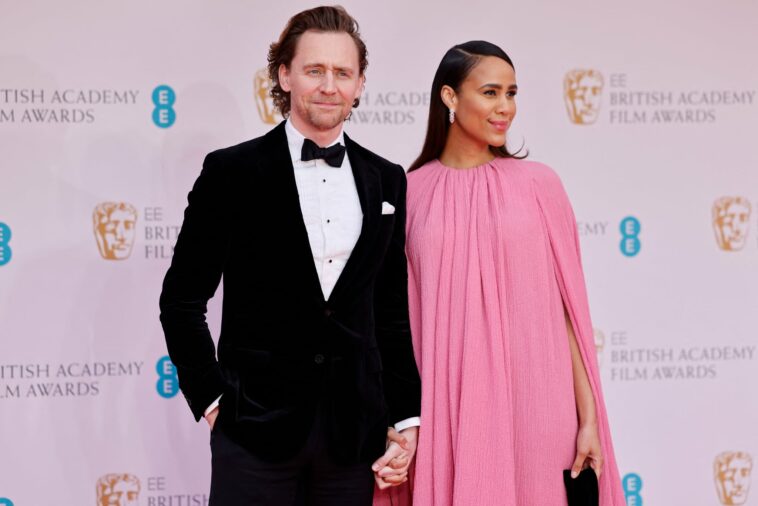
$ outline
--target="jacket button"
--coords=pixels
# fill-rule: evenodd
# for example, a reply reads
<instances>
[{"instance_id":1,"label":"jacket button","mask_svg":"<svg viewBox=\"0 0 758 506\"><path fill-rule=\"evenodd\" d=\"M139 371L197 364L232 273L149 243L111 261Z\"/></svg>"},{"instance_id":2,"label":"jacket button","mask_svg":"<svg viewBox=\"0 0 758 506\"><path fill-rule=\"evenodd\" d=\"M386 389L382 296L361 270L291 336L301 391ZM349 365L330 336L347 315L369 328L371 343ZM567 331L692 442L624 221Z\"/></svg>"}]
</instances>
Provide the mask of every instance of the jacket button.
<instances>
[{"instance_id":1,"label":"jacket button","mask_svg":"<svg viewBox=\"0 0 758 506\"><path fill-rule=\"evenodd\" d=\"M320 354L316 354L314 357L314 362L319 365L323 364L325 360L325 359L324 355Z\"/></svg>"},{"instance_id":2,"label":"jacket button","mask_svg":"<svg viewBox=\"0 0 758 506\"><path fill-rule=\"evenodd\" d=\"M324 310L324 314L326 317L330 317L334 312L335 311L330 308L325 308Z\"/></svg>"}]
</instances>

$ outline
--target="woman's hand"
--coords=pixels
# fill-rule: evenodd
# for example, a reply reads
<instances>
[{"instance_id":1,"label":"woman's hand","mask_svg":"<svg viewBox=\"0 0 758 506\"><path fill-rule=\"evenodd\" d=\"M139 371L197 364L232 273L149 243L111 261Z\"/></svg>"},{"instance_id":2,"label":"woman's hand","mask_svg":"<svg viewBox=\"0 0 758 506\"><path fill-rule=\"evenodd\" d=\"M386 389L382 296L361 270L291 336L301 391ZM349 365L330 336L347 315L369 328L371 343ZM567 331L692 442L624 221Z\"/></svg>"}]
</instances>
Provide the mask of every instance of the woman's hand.
<instances>
[{"instance_id":1,"label":"woman's hand","mask_svg":"<svg viewBox=\"0 0 758 506\"><path fill-rule=\"evenodd\" d=\"M398 433L393 427L388 430L387 441L387 449L384 455L375 462L372 467L375 477L375 482L380 490L395 486L399 486L408 480L408 472L410 464L415 454L417 444L418 432L418 427L410 427Z\"/></svg>"},{"instance_id":2,"label":"woman's hand","mask_svg":"<svg viewBox=\"0 0 758 506\"><path fill-rule=\"evenodd\" d=\"M571 320L567 311L564 309L565 318L571 354L575 396L579 425L576 444L577 452L571 471L572 478L576 478L583 468L592 467L599 479L602 471L603 461L602 448L599 436L595 402L588 376L579 348Z\"/></svg>"},{"instance_id":3,"label":"woman's hand","mask_svg":"<svg viewBox=\"0 0 758 506\"><path fill-rule=\"evenodd\" d=\"M581 470L587 467L591 467L595 472L599 480L602 470L604 461L603 460L601 445L597 424L591 423L580 426L577 436L576 447L577 445L577 452L575 460L571 470L571 474L572 478L576 478Z\"/></svg>"}]
</instances>

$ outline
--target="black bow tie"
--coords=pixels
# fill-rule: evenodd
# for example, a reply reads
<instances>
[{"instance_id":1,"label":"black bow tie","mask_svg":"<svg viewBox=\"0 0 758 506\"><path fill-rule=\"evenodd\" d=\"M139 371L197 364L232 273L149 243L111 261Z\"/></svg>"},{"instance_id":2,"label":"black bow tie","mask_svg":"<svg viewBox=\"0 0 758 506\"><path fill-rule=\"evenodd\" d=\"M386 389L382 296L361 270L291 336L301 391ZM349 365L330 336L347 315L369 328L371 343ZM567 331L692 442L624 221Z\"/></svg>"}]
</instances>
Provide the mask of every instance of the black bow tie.
<instances>
[{"instance_id":1,"label":"black bow tie","mask_svg":"<svg viewBox=\"0 0 758 506\"><path fill-rule=\"evenodd\" d=\"M345 154L345 147L338 143L327 148L321 148L311 140L306 138L302 146L301 159L303 161L308 161L316 159L322 159L329 165L333 167L341 167Z\"/></svg>"}]
</instances>

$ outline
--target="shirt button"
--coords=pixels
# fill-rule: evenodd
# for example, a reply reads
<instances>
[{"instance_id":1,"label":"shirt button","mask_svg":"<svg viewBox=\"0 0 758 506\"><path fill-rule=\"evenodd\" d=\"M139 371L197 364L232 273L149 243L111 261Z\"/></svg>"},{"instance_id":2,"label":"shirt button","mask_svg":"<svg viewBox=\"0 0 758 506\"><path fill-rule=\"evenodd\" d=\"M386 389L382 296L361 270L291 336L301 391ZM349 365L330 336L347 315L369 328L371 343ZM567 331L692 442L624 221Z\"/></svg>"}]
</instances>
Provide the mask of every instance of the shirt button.
<instances>
[{"instance_id":1,"label":"shirt button","mask_svg":"<svg viewBox=\"0 0 758 506\"><path fill-rule=\"evenodd\" d=\"M329 223L332 221L329 219L327 219L326 222Z\"/></svg>"},{"instance_id":2,"label":"shirt button","mask_svg":"<svg viewBox=\"0 0 758 506\"><path fill-rule=\"evenodd\" d=\"M328 262L329 263L331 264L333 260L331 259L329 259Z\"/></svg>"},{"instance_id":3,"label":"shirt button","mask_svg":"<svg viewBox=\"0 0 758 506\"><path fill-rule=\"evenodd\" d=\"M325 360L325 359L324 355L320 354L316 354L314 357L314 362L319 365L323 364Z\"/></svg>"},{"instance_id":4,"label":"shirt button","mask_svg":"<svg viewBox=\"0 0 758 506\"><path fill-rule=\"evenodd\" d=\"M322 181L323 183L327 183L325 182L328 180L324 179Z\"/></svg>"}]
</instances>

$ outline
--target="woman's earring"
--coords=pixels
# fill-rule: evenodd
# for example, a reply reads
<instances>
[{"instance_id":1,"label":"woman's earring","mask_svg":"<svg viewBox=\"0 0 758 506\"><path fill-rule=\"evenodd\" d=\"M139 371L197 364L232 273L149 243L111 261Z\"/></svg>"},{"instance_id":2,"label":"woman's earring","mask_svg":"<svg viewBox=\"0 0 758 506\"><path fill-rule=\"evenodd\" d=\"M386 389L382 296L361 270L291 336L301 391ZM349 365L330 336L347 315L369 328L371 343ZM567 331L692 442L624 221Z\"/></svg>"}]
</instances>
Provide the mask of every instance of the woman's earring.
<instances>
[{"instance_id":1,"label":"woman's earring","mask_svg":"<svg viewBox=\"0 0 758 506\"><path fill-rule=\"evenodd\" d=\"M449 121L451 124L454 123L455 119L455 111L451 109L449 111Z\"/></svg>"}]
</instances>

